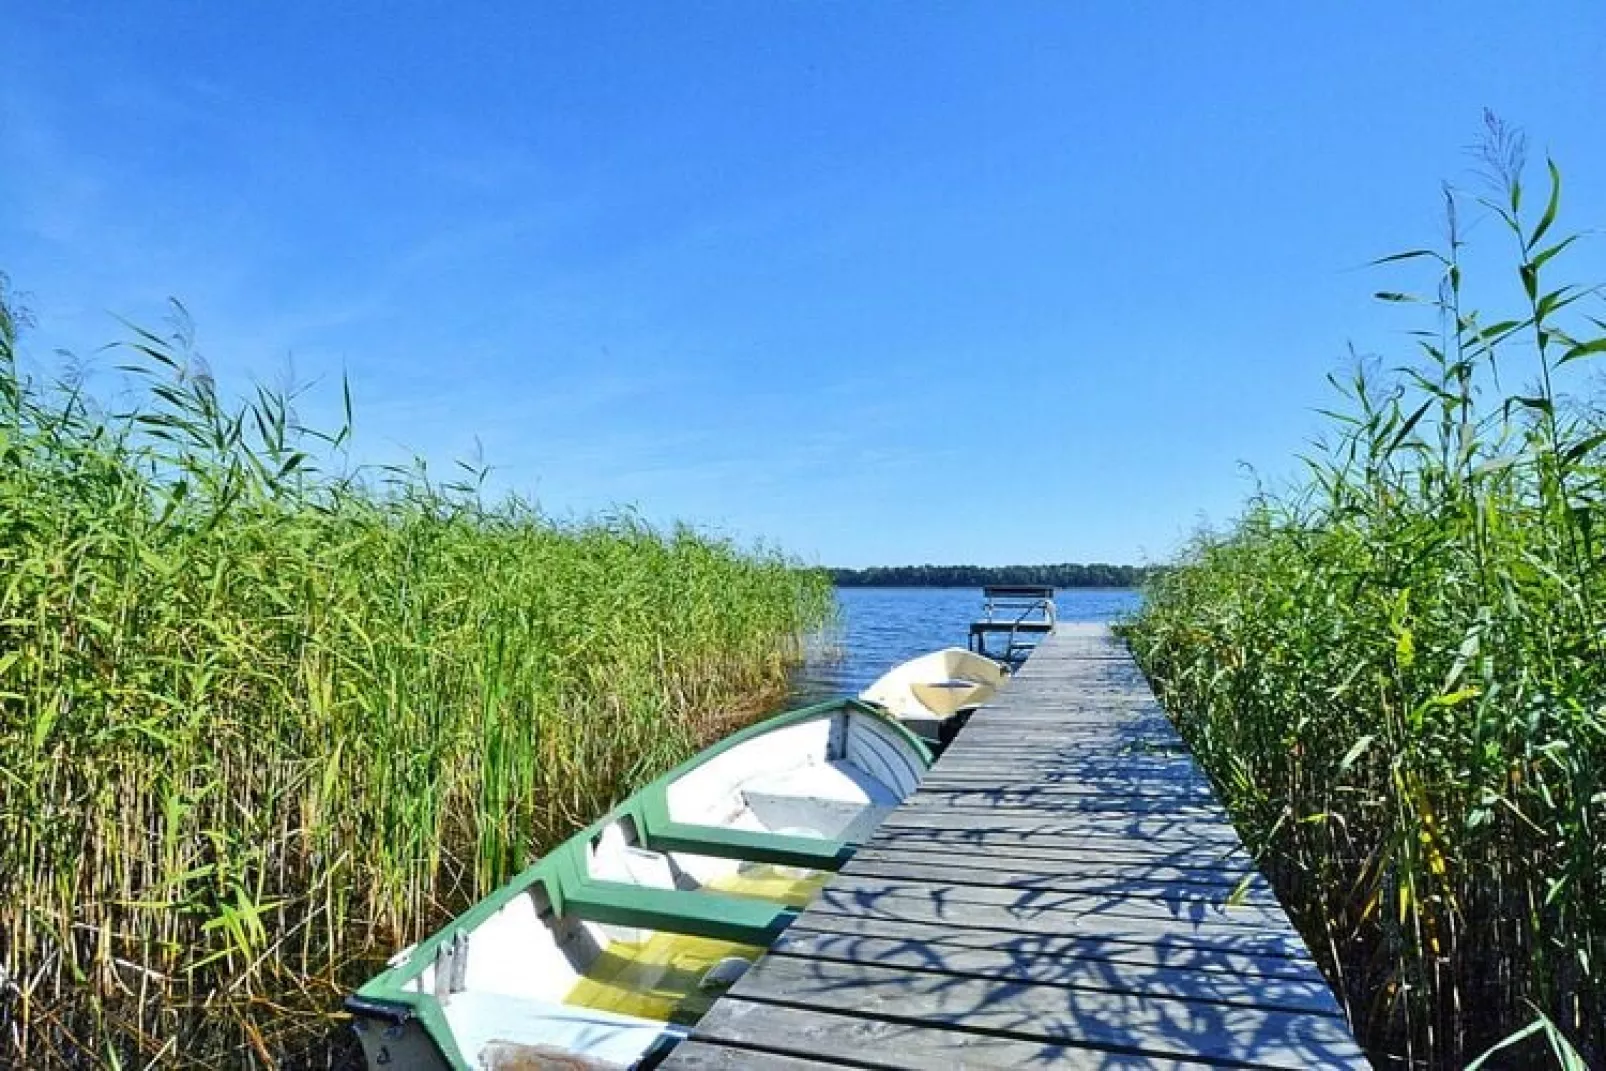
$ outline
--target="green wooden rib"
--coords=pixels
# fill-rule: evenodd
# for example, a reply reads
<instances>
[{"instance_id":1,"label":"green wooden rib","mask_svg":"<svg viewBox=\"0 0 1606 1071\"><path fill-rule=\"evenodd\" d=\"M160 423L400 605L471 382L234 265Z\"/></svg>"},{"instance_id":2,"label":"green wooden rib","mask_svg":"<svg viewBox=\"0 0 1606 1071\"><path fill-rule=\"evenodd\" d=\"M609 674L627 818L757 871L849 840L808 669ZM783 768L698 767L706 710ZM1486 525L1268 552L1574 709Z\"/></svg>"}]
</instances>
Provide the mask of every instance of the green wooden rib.
<instances>
[{"instance_id":1,"label":"green wooden rib","mask_svg":"<svg viewBox=\"0 0 1606 1071\"><path fill-rule=\"evenodd\" d=\"M641 832L649 849L660 851L676 851L779 865L836 871L853 855L857 845L848 841L684 824L644 813Z\"/></svg>"},{"instance_id":2,"label":"green wooden rib","mask_svg":"<svg viewBox=\"0 0 1606 1071\"><path fill-rule=\"evenodd\" d=\"M768 900L697 891L658 888L591 878L584 874L582 858L584 842L571 842L550 856L556 881L562 895L561 911L592 922L661 930L767 947L795 918L798 912Z\"/></svg>"},{"instance_id":3,"label":"green wooden rib","mask_svg":"<svg viewBox=\"0 0 1606 1071\"><path fill-rule=\"evenodd\" d=\"M796 917L797 911L763 900L690 891L650 888L622 883L589 880L567 890L566 905L572 914L592 922L663 930L767 948Z\"/></svg>"}]
</instances>

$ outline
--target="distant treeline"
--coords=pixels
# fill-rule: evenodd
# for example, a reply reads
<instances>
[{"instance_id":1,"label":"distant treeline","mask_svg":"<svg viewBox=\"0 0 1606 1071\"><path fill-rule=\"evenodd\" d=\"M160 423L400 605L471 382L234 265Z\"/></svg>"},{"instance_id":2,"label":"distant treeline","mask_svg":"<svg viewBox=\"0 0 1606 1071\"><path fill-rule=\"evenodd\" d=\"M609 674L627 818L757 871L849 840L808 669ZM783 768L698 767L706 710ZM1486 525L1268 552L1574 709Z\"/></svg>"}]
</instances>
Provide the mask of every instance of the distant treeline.
<instances>
[{"instance_id":1,"label":"distant treeline","mask_svg":"<svg viewBox=\"0 0 1606 1071\"><path fill-rule=\"evenodd\" d=\"M933 565L878 567L862 569L831 569L833 580L839 586L946 587L972 587L1025 584L1048 585L1063 588L1098 587L1133 587L1139 585L1151 571L1149 567L1100 563L1064 563L1058 564L987 567L960 565Z\"/></svg>"}]
</instances>

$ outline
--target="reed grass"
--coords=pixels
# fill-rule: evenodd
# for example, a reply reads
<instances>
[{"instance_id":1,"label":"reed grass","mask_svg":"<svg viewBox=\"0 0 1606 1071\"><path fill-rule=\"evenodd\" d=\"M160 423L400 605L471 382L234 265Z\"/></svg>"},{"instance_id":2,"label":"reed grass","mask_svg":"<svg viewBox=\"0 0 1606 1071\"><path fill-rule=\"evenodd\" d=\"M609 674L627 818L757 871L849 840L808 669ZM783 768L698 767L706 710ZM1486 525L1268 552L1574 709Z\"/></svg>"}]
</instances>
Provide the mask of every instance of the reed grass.
<instances>
[{"instance_id":1,"label":"reed grass","mask_svg":"<svg viewBox=\"0 0 1606 1071\"><path fill-rule=\"evenodd\" d=\"M1425 297L1386 291L1379 298L1424 310L1425 320L1399 370L1359 372L1341 384L1346 401L1331 412L1331 434L1292 487L1257 496L1230 531L1199 536L1176 568L1157 576L1131 631L1135 651L1347 1005L1360 1037L1379 1066L1462 1067L1509 1037L1491 1066L1606 1066L1606 625L1605 411L1590 393L1590 360L1606 352L1606 307L1597 288L1555 281L1580 239L1560 232L1561 172L1550 163L1537 200L1525 184L1522 136L1491 118L1478 155L1488 182L1481 196L1447 189L1448 230L1443 245L1384 257L1385 271L1429 271ZM1491 276L1491 248L1470 246L1462 217L1484 218L1479 242L1495 242L1513 262Z\"/></svg>"},{"instance_id":2,"label":"reed grass","mask_svg":"<svg viewBox=\"0 0 1606 1071\"><path fill-rule=\"evenodd\" d=\"M425 934L632 788L776 698L802 633L830 612L829 580L769 551L747 551L686 528L660 532L628 516L558 525L518 500L486 504L471 478L442 485L422 469L351 474L316 471L315 459L339 458L348 438L297 427L291 397L261 388L240 404L225 403L187 336L137 332L125 350L142 390L124 412L108 413L73 383L43 385L18 371L15 315L0 299L0 571L0 1062L26 1066L310 1066L340 1061L339 999L397 948Z\"/></svg>"}]
</instances>

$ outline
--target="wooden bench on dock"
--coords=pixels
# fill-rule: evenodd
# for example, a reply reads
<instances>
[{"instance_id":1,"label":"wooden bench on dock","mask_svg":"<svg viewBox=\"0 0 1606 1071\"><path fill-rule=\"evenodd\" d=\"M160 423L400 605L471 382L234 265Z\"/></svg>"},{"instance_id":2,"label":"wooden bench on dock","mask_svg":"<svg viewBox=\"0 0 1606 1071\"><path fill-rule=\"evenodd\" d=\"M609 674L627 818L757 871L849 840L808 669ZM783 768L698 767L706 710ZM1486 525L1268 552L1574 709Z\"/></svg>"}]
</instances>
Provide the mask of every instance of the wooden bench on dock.
<instances>
[{"instance_id":1,"label":"wooden bench on dock","mask_svg":"<svg viewBox=\"0 0 1606 1071\"><path fill-rule=\"evenodd\" d=\"M1054 598L1056 588L1046 585L991 585L983 588L984 603L983 618L972 623L969 632L969 647L973 652L989 655L1013 664L1019 664L1029 655L1041 638L1054 630L1057 614ZM1004 648L995 652L988 644L994 635L1004 636Z\"/></svg>"},{"instance_id":2,"label":"wooden bench on dock","mask_svg":"<svg viewBox=\"0 0 1606 1071\"><path fill-rule=\"evenodd\" d=\"M1050 632L997 700L976 713L922 783L666 1061L665 1069L959 1068L964 1067L1182 1068L1206 1067L1355 1068L1367 1066L1335 998L1123 645L1103 626L1061 624Z\"/></svg>"}]
</instances>

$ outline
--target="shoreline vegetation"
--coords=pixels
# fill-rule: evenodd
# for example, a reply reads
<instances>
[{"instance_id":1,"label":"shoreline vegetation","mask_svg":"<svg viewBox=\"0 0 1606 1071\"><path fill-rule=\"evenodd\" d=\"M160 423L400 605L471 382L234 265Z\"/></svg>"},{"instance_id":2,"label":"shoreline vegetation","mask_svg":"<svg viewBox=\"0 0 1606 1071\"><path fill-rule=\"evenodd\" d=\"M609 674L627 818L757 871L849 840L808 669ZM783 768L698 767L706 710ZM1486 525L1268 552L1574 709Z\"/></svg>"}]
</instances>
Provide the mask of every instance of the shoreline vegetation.
<instances>
[{"instance_id":1,"label":"shoreline vegetation","mask_svg":"<svg viewBox=\"0 0 1606 1071\"><path fill-rule=\"evenodd\" d=\"M1348 1009L1357 1034L1378 1067L1606 1067L1606 412L1592 360L1606 354L1606 307L1600 286L1556 281L1579 237L1560 228L1561 173L1552 163L1535 189L1524 184L1523 137L1490 117L1478 159L1488 186L1475 196L1446 188L1446 242L1382 259L1390 271L1417 271L1424 296L1386 290L1379 299L1421 309L1421 325L1397 371L1356 371L1329 417L1330 436L1292 488L1259 495L1230 530L1200 535L1177 566L1155 578L1127 633L1145 670Z\"/></svg>"},{"instance_id":2,"label":"shoreline vegetation","mask_svg":"<svg viewBox=\"0 0 1606 1071\"><path fill-rule=\"evenodd\" d=\"M398 949L432 931L631 790L780 699L803 636L833 612L829 578L770 551L750 551L686 528L658 531L627 515L560 525L522 501L483 502L475 478L441 484L422 468L350 474L317 472L315 461L341 458L349 435L298 428L290 397L260 388L238 405L223 400L184 330L170 338L138 331L122 351L141 390L110 413L73 382L39 384L21 375L15 348L19 317L0 291L0 750L0 1063L31 1067L344 1066L354 1049L339 1001Z\"/></svg>"},{"instance_id":3,"label":"shoreline vegetation","mask_svg":"<svg viewBox=\"0 0 1606 1071\"><path fill-rule=\"evenodd\" d=\"M962 565L933 565L874 567L860 569L834 568L829 570L833 583L839 587L979 587L990 585L1049 585L1059 588L1130 588L1139 586L1155 571L1148 567L1099 563L1064 563L1047 565L1024 565L991 567Z\"/></svg>"}]
</instances>

